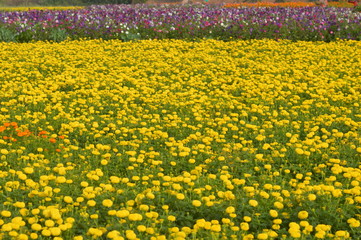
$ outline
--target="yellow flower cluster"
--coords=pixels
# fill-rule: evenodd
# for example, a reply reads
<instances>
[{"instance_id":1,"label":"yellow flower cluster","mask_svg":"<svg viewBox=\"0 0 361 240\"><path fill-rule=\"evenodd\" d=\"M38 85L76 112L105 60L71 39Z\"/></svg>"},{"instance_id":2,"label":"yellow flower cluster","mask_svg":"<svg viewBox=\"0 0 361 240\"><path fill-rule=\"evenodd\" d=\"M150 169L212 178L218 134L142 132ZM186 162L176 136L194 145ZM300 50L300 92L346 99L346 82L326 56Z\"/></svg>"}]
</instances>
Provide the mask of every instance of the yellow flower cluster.
<instances>
[{"instance_id":1,"label":"yellow flower cluster","mask_svg":"<svg viewBox=\"0 0 361 240\"><path fill-rule=\"evenodd\" d=\"M13 239L173 239L355 239L360 235L361 205L361 70L360 65L361 43L356 41L316 42L301 42L261 40L223 42L212 40L193 42L176 40L127 42L90 40L56 43L39 42L22 44L0 42L0 238Z\"/></svg>"}]
</instances>

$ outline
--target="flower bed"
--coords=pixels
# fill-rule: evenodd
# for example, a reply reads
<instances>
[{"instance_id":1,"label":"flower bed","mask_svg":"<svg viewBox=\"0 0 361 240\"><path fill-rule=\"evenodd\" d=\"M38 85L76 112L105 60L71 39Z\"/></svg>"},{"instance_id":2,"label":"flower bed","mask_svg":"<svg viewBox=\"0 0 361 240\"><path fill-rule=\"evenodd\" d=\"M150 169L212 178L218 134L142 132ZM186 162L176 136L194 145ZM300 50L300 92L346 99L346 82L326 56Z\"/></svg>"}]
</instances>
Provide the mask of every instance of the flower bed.
<instances>
[{"instance_id":1,"label":"flower bed","mask_svg":"<svg viewBox=\"0 0 361 240\"><path fill-rule=\"evenodd\" d=\"M68 10L77 9L81 9L84 7L78 6L53 6L55 7L47 6L31 6L27 7L0 7L0 11L6 11L10 12L15 11L21 11L38 10Z\"/></svg>"},{"instance_id":2,"label":"flower bed","mask_svg":"<svg viewBox=\"0 0 361 240\"><path fill-rule=\"evenodd\" d=\"M360 236L361 170L361 98L360 67L361 41L301 42L265 40L233 41L229 42L210 40L195 42L176 40L151 40L135 42L93 40L56 43L39 42L22 44L0 43L0 100L0 239L145 239L322 239L356 239Z\"/></svg>"},{"instance_id":3,"label":"flower bed","mask_svg":"<svg viewBox=\"0 0 361 240\"><path fill-rule=\"evenodd\" d=\"M315 7L317 3L313 2L289 2L277 3L265 2L249 3L246 2L242 3L228 3L223 6L226 7L292 7ZM339 2L329 2L327 3L328 7L353 7L353 4L349 3L345 1Z\"/></svg>"},{"instance_id":4,"label":"flower bed","mask_svg":"<svg viewBox=\"0 0 361 240\"><path fill-rule=\"evenodd\" d=\"M31 41L44 40L62 41L66 39L79 39L84 38L95 39L99 38L108 39L120 39L124 41L143 39L186 39L190 40L207 38L224 40L237 39L282 39L316 41L332 41L338 39L346 39L361 40L361 14L349 8L319 7L305 7L293 8L275 7L225 8L220 5L177 5L173 6L123 5L109 5L107 6L93 6L82 9L61 11L53 10L34 10L22 12L0 12L0 41L8 41L27 42Z\"/></svg>"}]
</instances>

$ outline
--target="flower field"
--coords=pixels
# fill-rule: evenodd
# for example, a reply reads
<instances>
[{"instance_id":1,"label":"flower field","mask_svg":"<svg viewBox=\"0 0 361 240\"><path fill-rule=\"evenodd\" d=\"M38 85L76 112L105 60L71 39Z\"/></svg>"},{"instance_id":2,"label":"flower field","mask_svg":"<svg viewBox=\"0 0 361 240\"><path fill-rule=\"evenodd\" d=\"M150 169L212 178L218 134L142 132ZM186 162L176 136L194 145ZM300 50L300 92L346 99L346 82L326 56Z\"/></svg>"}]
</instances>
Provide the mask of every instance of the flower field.
<instances>
[{"instance_id":1,"label":"flower field","mask_svg":"<svg viewBox=\"0 0 361 240\"><path fill-rule=\"evenodd\" d=\"M0 7L0 11L5 11L9 12L20 11L39 10L45 11L50 10L68 10L81 9L84 7L78 6L62 6L54 7L50 6L44 7L36 6L34 7Z\"/></svg>"},{"instance_id":2,"label":"flower field","mask_svg":"<svg viewBox=\"0 0 361 240\"><path fill-rule=\"evenodd\" d=\"M313 7L317 6L315 2L284 2L276 3L266 2L262 2L250 3L244 2L242 3L230 3L224 4L224 7L292 7ZM353 4L349 3L346 1L330 2L329 0L327 6L332 7L342 7L344 8L353 6Z\"/></svg>"},{"instance_id":3,"label":"flower field","mask_svg":"<svg viewBox=\"0 0 361 240\"><path fill-rule=\"evenodd\" d=\"M0 43L0 159L0 232L3 239L282 239L356 239L360 234L361 204L361 70L360 66L361 42L341 39L330 43L281 40L216 41L148 40L133 42L94 40L80 40L57 43L42 42L28 43Z\"/></svg>"},{"instance_id":4,"label":"flower field","mask_svg":"<svg viewBox=\"0 0 361 240\"><path fill-rule=\"evenodd\" d=\"M253 39L283 39L313 41L333 41L340 39L361 40L361 13L350 7L275 7L227 7L227 5L179 5L163 6L135 5L107 5L99 6L95 5L79 9L59 10L45 10L33 9L29 11L0 11L0 42L28 42L40 40L54 41L58 42L68 39L119 39L124 41L144 39L186 39L190 40L199 39L216 39L221 40L240 39L244 40Z\"/></svg>"}]
</instances>

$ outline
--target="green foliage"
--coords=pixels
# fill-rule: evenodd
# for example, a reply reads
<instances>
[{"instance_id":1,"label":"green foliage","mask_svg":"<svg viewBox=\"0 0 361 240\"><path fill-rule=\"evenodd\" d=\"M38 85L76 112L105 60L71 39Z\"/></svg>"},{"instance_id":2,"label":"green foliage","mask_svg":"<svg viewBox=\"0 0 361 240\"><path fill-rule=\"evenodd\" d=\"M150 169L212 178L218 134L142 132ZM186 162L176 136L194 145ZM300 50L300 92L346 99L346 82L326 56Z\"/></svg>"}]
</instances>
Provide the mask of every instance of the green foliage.
<instances>
[{"instance_id":1,"label":"green foliage","mask_svg":"<svg viewBox=\"0 0 361 240\"><path fill-rule=\"evenodd\" d=\"M59 42L63 41L67 39L67 35L65 30L63 29L55 28L57 29L52 29L49 36L50 40L57 42Z\"/></svg>"},{"instance_id":2,"label":"green foliage","mask_svg":"<svg viewBox=\"0 0 361 240\"><path fill-rule=\"evenodd\" d=\"M35 39L34 38L33 34L31 30L25 30L27 31L20 32L16 37L16 41L19 42L30 42Z\"/></svg>"},{"instance_id":3,"label":"green foliage","mask_svg":"<svg viewBox=\"0 0 361 240\"><path fill-rule=\"evenodd\" d=\"M15 40L15 36L13 32L10 30L6 28L0 27L0 42L13 42Z\"/></svg>"},{"instance_id":4,"label":"green foliage","mask_svg":"<svg viewBox=\"0 0 361 240\"><path fill-rule=\"evenodd\" d=\"M361 12L361 6L357 6L352 10L355 12Z\"/></svg>"}]
</instances>

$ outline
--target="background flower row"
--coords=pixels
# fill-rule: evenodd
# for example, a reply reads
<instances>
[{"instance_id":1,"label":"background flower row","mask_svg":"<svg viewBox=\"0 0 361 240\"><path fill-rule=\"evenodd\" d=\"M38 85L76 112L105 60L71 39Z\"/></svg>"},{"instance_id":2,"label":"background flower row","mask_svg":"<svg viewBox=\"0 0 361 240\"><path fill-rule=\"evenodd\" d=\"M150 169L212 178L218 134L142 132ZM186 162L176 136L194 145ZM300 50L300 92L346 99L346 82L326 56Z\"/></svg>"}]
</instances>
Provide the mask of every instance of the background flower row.
<instances>
[{"instance_id":1,"label":"background flower row","mask_svg":"<svg viewBox=\"0 0 361 240\"><path fill-rule=\"evenodd\" d=\"M331 41L337 38L359 40L361 39L361 14L349 8L321 7L301 7L297 8L275 7L226 8L222 5L184 5L162 6L136 5L101 5L87 7L82 9L60 10L39 10L0 12L0 41L8 41L27 42L37 40L45 40L62 41L66 39L74 39L87 38L120 39L125 41L137 39L199 39L206 38L226 40L233 39L283 39L317 41Z\"/></svg>"}]
</instances>

